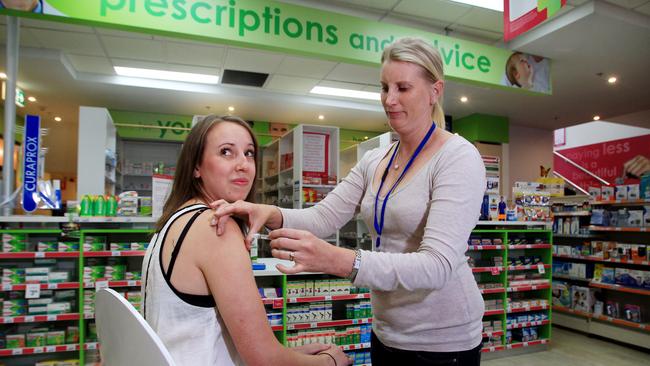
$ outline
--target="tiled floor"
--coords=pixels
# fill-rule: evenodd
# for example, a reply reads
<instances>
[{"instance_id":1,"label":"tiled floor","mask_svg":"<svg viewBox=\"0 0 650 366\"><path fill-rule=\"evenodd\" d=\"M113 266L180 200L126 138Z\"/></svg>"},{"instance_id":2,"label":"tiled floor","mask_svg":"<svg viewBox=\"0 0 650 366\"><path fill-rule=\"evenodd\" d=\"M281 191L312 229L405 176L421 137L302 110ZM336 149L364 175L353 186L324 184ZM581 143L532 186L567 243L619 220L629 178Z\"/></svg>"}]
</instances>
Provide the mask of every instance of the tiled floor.
<instances>
[{"instance_id":1,"label":"tiled floor","mask_svg":"<svg viewBox=\"0 0 650 366\"><path fill-rule=\"evenodd\" d=\"M589 366L625 366L650 365L650 354L603 340L589 337L585 335L562 328L553 327L552 334L552 341L548 351L539 352L490 360L481 362L481 366L548 366L552 365Z\"/></svg>"}]
</instances>

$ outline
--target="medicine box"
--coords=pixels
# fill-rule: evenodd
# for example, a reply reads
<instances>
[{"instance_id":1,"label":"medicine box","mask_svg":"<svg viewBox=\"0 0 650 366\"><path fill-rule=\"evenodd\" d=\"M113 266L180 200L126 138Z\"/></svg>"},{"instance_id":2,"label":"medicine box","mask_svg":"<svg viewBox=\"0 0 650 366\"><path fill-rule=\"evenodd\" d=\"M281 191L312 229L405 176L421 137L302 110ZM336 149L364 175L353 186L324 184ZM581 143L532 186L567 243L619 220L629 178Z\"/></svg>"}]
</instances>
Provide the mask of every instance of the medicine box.
<instances>
[{"instance_id":1,"label":"medicine box","mask_svg":"<svg viewBox=\"0 0 650 366\"><path fill-rule=\"evenodd\" d=\"M608 186L602 186L601 189L602 200L605 201L613 200L615 199L614 192L614 187Z\"/></svg>"}]
</instances>

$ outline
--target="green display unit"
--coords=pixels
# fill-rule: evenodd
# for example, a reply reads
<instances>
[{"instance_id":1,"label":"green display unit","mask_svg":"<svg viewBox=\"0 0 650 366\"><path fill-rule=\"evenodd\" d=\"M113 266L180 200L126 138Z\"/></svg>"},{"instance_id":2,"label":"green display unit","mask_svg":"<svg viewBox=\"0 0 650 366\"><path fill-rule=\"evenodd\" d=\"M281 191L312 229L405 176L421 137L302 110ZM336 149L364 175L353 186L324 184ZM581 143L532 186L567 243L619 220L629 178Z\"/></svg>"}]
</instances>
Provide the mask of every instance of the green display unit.
<instances>
[{"instance_id":1,"label":"green display unit","mask_svg":"<svg viewBox=\"0 0 650 366\"><path fill-rule=\"evenodd\" d=\"M552 234L550 230L510 228L502 229L481 229L473 230L468 246L468 253L474 274L486 304L484 319L483 346L482 352L487 353L547 344L551 338L551 278L552 256Z\"/></svg>"},{"instance_id":2,"label":"green display unit","mask_svg":"<svg viewBox=\"0 0 650 366\"><path fill-rule=\"evenodd\" d=\"M27 358L40 361L50 359L78 359L81 365L91 365L100 360L96 351L99 347L93 328L92 294L94 289L107 286L139 298L141 263L145 248L137 246L148 242L152 232L150 228L132 229L113 228L117 224L90 222L82 224L95 227L110 224L108 229L84 229L74 232L74 237L57 229L21 229L1 230L4 251L0 253L0 264L3 269L21 267L58 266L61 262L71 274L67 281L38 283L41 291L74 290L76 297L70 311L57 314L29 315L24 308L11 315L5 314L0 319L0 327L22 330L26 333L32 328L52 327L57 329L77 326L79 339L71 343L32 346L22 345L11 338L11 347L0 348L0 360L8 365L25 363ZM551 337L551 300L550 277L552 235L550 230L512 228L484 229L482 224L474 230L470 239L500 240L499 244L469 244L467 254L476 265L472 267L486 302L501 303L499 308L486 310L483 321L500 321L499 327L484 330L484 352L496 355L508 355L504 350L547 344ZM255 271L256 281L260 289L271 288L277 296L263 296L262 300L273 323L272 328L281 343L290 346L315 340L332 342L353 353L358 365L369 364L369 328L372 321L369 290L350 289L351 284L335 277L319 274L310 274L286 276L277 271L273 257L259 259L268 269ZM3 291L5 295L11 291L27 293L28 284L3 272ZM507 341L507 333L537 326L537 339ZM537 278L548 282L527 286L517 284L513 275L538 273ZM545 313L547 319L508 324L508 316ZM521 257L538 257L540 264L508 263L509 256L516 262ZM110 276L93 267L111 264ZM303 283L304 293L296 292L296 283ZM40 241L42 250L52 250L39 253L37 246ZM499 258L500 264L484 262ZM522 302L528 299L539 301L533 304ZM54 241L63 251L55 251ZM120 247L128 243L136 247ZM25 241L26 247L22 248L20 241Z\"/></svg>"}]
</instances>

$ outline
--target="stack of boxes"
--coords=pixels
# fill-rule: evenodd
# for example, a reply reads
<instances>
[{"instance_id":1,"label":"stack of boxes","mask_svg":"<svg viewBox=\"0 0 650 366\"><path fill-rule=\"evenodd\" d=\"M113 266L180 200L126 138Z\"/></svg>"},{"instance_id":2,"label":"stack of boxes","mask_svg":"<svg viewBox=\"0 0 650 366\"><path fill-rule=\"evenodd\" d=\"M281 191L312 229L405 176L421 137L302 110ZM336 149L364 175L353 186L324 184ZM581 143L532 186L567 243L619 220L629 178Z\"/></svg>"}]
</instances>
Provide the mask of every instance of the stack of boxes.
<instances>
[{"instance_id":1,"label":"stack of boxes","mask_svg":"<svg viewBox=\"0 0 650 366\"><path fill-rule=\"evenodd\" d=\"M28 250L29 244L24 234L16 234L2 233L2 252L23 252Z\"/></svg>"}]
</instances>

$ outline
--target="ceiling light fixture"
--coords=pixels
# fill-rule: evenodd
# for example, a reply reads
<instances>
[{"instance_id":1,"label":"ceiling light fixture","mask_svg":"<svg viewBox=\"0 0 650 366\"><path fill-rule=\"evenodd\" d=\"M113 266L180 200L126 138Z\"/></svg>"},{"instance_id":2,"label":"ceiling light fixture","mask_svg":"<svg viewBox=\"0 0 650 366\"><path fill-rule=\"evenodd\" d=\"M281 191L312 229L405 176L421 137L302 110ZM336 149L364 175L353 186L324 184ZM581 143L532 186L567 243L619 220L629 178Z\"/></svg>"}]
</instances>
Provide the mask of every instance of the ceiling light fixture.
<instances>
[{"instance_id":1,"label":"ceiling light fixture","mask_svg":"<svg viewBox=\"0 0 650 366\"><path fill-rule=\"evenodd\" d=\"M61 122L62 120L62 118L58 116L54 117L54 120L57 122Z\"/></svg>"},{"instance_id":2,"label":"ceiling light fixture","mask_svg":"<svg viewBox=\"0 0 650 366\"><path fill-rule=\"evenodd\" d=\"M593 120L596 121L600 120L600 116L599 115L595 115L594 117L593 115Z\"/></svg>"},{"instance_id":3,"label":"ceiling light fixture","mask_svg":"<svg viewBox=\"0 0 650 366\"><path fill-rule=\"evenodd\" d=\"M235 111L235 107L233 106L229 106L228 109L229 112L233 112Z\"/></svg>"},{"instance_id":4,"label":"ceiling light fixture","mask_svg":"<svg viewBox=\"0 0 650 366\"><path fill-rule=\"evenodd\" d=\"M324 120L325 116L323 115L319 115L318 118L320 120Z\"/></svg>"},{"instance_id":5,"label":"ceiling light fixture","mask_svg":"<svg viewBox=\"0 0 650 366\"><path fill-rule=\"evenodd\" d=\"M319 86L315 86L309 93L317 94L334 96L343 97L363 99L374 100L380 100L380 93L354 90L338 88L327 87Z\"/></svg>"},{"instance_id":6,"label":"ceiling light fixture","mask_svg":"<svg viewBox=\"0 0 650 366\"><path fill-rule=\"evenodd\" d=\"M608 82L609 84L613 84L617 82L617 78L614 76L612 76L608 78Z\"/></svg>"},{"instance_id":7,"label":"ceiling light fixture","mask_svg":"<svg viewBox=\"0 0 650 366\"><path fill-rule=\"evenodd\" d=\"M186 82L208 84L218 84L219 80L219 76L214 75L190 73L168 71L164 70L146 69L114 66L114 69L117 75L124 76L141 78L166 80Z\"/></svg>"},{"instance_id":8,"label":"ceiling light fixture","mask_svg":"<svg viewBox=\"0 0 650 366\"><path fill-rule=\"evenodd\" d=\"M7 76L4 72L0 72L0 79L4 79L3 80L7 78Z\"/></svg>"},{"instance_id":9,"label":"ceiling light fixture","mask_svg":"<svg viewBox=\"0 0 650 366\"><path fill-rule=\"evenodd\" d=\"M504 11L504 0L451 0L451 1L465 4L497 11L502 12Z\"/></svg>"},{"instance_id":10,"label":"ceiling light fixture","mask_svg":"<svg viewBox=\"0 0 650 366\"><path fill-rule=\"evenodd\" d=\"M466 103L468 100L469 99L465 96L462 96L460 99L460 100L462 103Z\"/></svg>"},{"instance_id":11,"label":"ceiling light fixture","mask_svg":"<svg viewBox=\"0 0 650 366\"><path fill-rule=\"evenodd\" d=\"M26 99L30 102L36 102L37 100L35 97L31 96L30 96Z\"/></svg>"}]
</instances>

